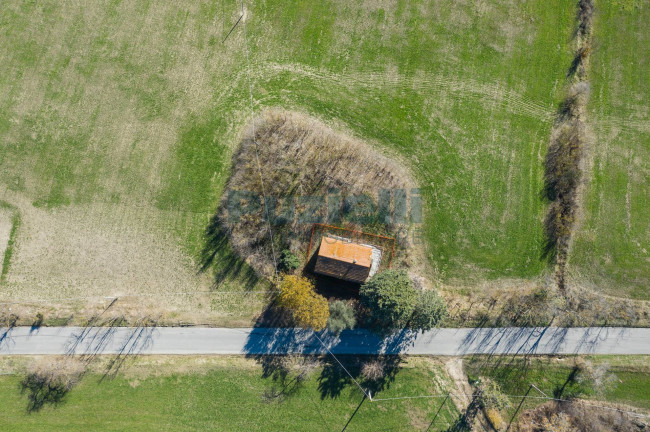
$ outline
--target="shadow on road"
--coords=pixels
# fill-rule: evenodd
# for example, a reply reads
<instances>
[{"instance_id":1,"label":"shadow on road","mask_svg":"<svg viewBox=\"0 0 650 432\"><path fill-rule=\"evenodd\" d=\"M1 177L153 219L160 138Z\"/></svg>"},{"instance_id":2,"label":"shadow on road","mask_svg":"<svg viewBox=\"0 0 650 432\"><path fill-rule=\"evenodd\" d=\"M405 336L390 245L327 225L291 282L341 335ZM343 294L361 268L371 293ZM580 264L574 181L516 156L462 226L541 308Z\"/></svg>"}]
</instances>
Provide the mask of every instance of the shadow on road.
<instances>
[{"instance_id":1,"label":"shadow on road","mask_svg":"<svg viewBox=\"0 0 650 432\"><path fill-rule=\"evenodd\" d=\"M244 349L245 356L256 360L262 366L262 377L270 379L270 387L267 391L267 398L276 399L294 394L314 371L319 370L318 387L322 399L339 397L347 387L353 392L359 392L356 381L366 390L374 394L388 388L399 371L402 358L399 354L412 345L419 333L408 330L402 330L383 338L376 334L365 330L345 330L338 338L325 331L317 332L289 327L266 327L271 323L278 325L289 325L290 321L287 316L270 309L260 317L256 326L250 334ZM379 370L375 379L369 379L363 374L364 366L371 362L380 362L372 366ZM352 354L360 351L368 354L362 355Z\"/></svg>"},{"instance_id":2,"label":"shadow on road","mask_svg":"<svg viewBox=\"0 0 650 432\"><path fill-rule=\"evenodd\" d=\"M137 356L146 351L151 345L158 321L150 317L143 317L130 327L120 327L126 322L123 316L101 319L101 315L90 319L84 327L70 338L66 345L66 355L78 359L87 367L100 355L107 355L106 351L110 350L110 357L100 381L114 378L127 360L132 362L136 360ZM117 346L117 353L114 352L115 338L119 335L121 339Z\"/></svg>"}]
</instances>

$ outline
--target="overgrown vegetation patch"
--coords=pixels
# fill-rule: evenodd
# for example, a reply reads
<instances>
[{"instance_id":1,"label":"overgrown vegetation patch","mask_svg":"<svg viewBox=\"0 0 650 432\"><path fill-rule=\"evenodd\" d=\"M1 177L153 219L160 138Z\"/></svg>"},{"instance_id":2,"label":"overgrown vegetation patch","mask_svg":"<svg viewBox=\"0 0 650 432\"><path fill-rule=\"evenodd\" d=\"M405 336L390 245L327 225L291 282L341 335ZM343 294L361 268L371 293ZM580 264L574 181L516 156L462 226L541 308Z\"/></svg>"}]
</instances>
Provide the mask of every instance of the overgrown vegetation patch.
<instances>
[{"instance_id":1,"label":"overgrown vegetation patch","mask_svg":"<svg viewBox=\"0 0 650 432\"><path fill-rule=\"evenodd\" d=\"M540 357L529 356L509 357L475 356L467 360L467 375L477 389L488 390L489 398L500 402L492 404L491 408L497 408L506 419L511 419L525 394L531 395L521 405L519 413L513 424L514 430L527 431L562 430L604 430L621 431L634 430L630 425L647 423L647 418L623 413L617 410L642 412L648 408L647 393L650 389L647 356L592 356ZM562 401L548 401L547 396ZM567 425L566 429L558 429L561 424ZM547 429L538 426L547 423Z\"/></svg>"},{"instance_id":2,"label":"overgrown vegetation patch","mask_svg":"<svg viewBox=\"0 0 650 432\"><path fill-rule=\"evenodd\" d=\"M586 108L590 90L588 78L589 62L589 55L591 51L594 6L592 0L579 0L578 5L577 18L578 22L575 37L576 46L575 55L568 73L570 84L567 95L559 108L551 139L551 144L545 159L544 196L550 203L544 224L546 240L542 255L556 265L556 281L561 292L565 294L566 284L566 268L570 245L577 216L583 179L583 164L585 149L587 143Z\"/></svg>"},{"instance_id":3,"label":"overgrown vegetation patch","mask_svg":"<svg viewBox=\"0 0 650 432\"><path fill-rule=\"evenodd\" d=\"M231 174L218 212L215 217L230 240L233 249L261 274L271 276L274 271L273 256L285 248L304 257L308 248L313 223L324 222L354 229L393 234L408 227L405 201L414 185L403 167L364 143L336 132L317 120L297 113L270 110L249 125L233 158Z\"/></svg>"}]
</instances>

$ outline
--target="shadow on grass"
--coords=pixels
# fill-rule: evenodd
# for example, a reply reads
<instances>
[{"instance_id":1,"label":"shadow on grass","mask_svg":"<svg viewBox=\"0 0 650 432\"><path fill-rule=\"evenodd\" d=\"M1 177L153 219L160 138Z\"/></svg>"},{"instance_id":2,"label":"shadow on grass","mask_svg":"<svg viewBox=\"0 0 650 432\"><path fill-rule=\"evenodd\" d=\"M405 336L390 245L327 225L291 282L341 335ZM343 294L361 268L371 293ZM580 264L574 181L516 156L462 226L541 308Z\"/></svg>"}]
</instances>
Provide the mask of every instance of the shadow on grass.
<instances>
[{"instance_id":1,"label":"shadow on grass","mask_svg":"<svg viewBox=\"0 0 650 432\"><path fill-rule=\"evenodd\" d=\"M27 410L28 413L38 412L46 405L57 406L62 403L69 392L75 384L78 378L74 378L65 376L59 376L53 372L43 373L45 372L33 372L26 375L20 384L21 394L27 394L28 401Z\"/></svg>"},{"instance_id":2,"label":"shadow on grass","mask_svg":"<svg viewBox=\"0 0 650 432\"><path fill-rule=\"evenodd\" d=\"M203 273L212 268L214 272L214 288L218 287L224 282L230 279L235 279L247 290L252 290L259 280L257 273L242 259L237 256L230 246L228 237L221 226L217 212L211 218L204 232L204 245L200 257L199 273Z\"/></svg>"},{"instance_id":3,"label":"shadow on grass","mask_svg":"<svg viewBox=\"0 0 650 432\"><path fill-rule=\"evenodd\" d=\"M359 356L353 355L334 356L327 356L322 359L323 368L318 379L321 399L340 397L343 391L348 388L355 392L360 392L357 383L362 387L365 392L374 396L386 389L394 382L404 360L401 355L382 355L378 356L368 355ZM377 376L371 377L363 370L370 365L381 369Z\"/></svg>"},{"instance_id":4,"label":"shadow on grass","mask_svg":"<svg viewBox=\"0 0 650 432\"><path fill-rule=\"evenodd\" d=\"M352 414L347 422L343 428L341 432L344 432L350 424L363 404L367 398L365 394L364 395L361 401Z\"/></svg>"},{"instance_id":5,"label":"shadow on grass","mask_svg":"<svg viewBox=\"0 0 650 432\"><path fill-rule=\"evenodd\" d=\"M469 432L473 430L474 420L478 414L480 409L479 395L478 391L474 391L472 398L469 404L465 410L459 414L458 418L454 422L445 432Z\"/></svg>"}]
</instances>

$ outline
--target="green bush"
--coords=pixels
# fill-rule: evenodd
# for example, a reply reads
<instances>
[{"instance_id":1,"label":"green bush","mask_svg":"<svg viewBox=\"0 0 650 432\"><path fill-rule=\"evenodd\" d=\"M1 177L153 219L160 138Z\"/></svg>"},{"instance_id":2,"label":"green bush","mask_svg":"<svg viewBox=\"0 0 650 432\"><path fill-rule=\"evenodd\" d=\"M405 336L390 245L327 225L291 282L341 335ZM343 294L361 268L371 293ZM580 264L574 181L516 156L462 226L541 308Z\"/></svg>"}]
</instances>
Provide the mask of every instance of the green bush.
<instances>
[{"instance_id":1,"label":"green bush","mask_svg":"<svg viewBox=\"0 0 650 432\"><path fill-rule=\"evenodd\" d=\"M427 290L420 293L419 297L410 325L413 328L421 330L427 330L432 328L439 324L446 316L446 306L442 298L435 291Z\"/></svg>"},{"instance_id":2,"label":"green bush","mask_svg":"<svg viewBox=\"0 0 650 432\"><path fill-rule=\"evenodd\" d=\"M418 296L407 273L402 270L387 270L374 276L360 288L360 296L362 305L368 308L371 315L369 325L377 332L384 333L396 328L402 328L406 327L416 308Z\"/></svg>"},{"instance_id":3,"label":"green bush","mask_svg":"<svg viewBox=\"0 0 650 432\"><path fill-rule=\"evenodd\" d=\"M343 301L338 300L330 303L329 308L330 314L327 324L328 330L337 336L344 330L353 328L356 324L355 312L353 308Z\"/></svg>"},{"instance_id":4,"label":"green bush","mask_svg":"<svg viewBox=\"0 0 650 432\"><path fill-rule=\"evenodd\" d=\"M477 400L480 407L486 409L491 409L502 410L511 408L510 401L507 396L503 394L499 385L494 381L486 377L480 377L476 384L479 391L478 394Z\"/></svg>"},{"instance_id":5,"label":"green bush","mask_svg":"<svg viewBox=\"0 0 650 432\"><path fill-rule=\"evenodd\" d=\"M279 270L287 273L292 272L300 266L301 262L300 258L288 249L286 249L281 252L279 259L278 266Z\"/></svg>"}]
</instances>

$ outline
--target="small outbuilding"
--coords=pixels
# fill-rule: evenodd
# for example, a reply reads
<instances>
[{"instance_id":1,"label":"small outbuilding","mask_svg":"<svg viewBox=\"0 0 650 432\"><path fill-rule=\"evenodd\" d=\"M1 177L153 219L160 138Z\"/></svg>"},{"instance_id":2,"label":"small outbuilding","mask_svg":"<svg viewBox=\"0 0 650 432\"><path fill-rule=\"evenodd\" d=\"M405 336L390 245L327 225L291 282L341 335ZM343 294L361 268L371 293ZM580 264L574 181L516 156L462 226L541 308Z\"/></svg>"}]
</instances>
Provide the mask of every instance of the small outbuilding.
<instances>
[{"instance_id":1,"label":"small outbuilding","mask_svg":"<svg viewBox=\"0 0 650 432\"><path fill-rule=\"evenodd\" d=\"M362 283L367 280L377 271L381 257L381 250L372 246L354 242L352 240L335 236L327 235L322 237L314 270L316 273L352 282Z\"/></svg>"}]
</instances>

